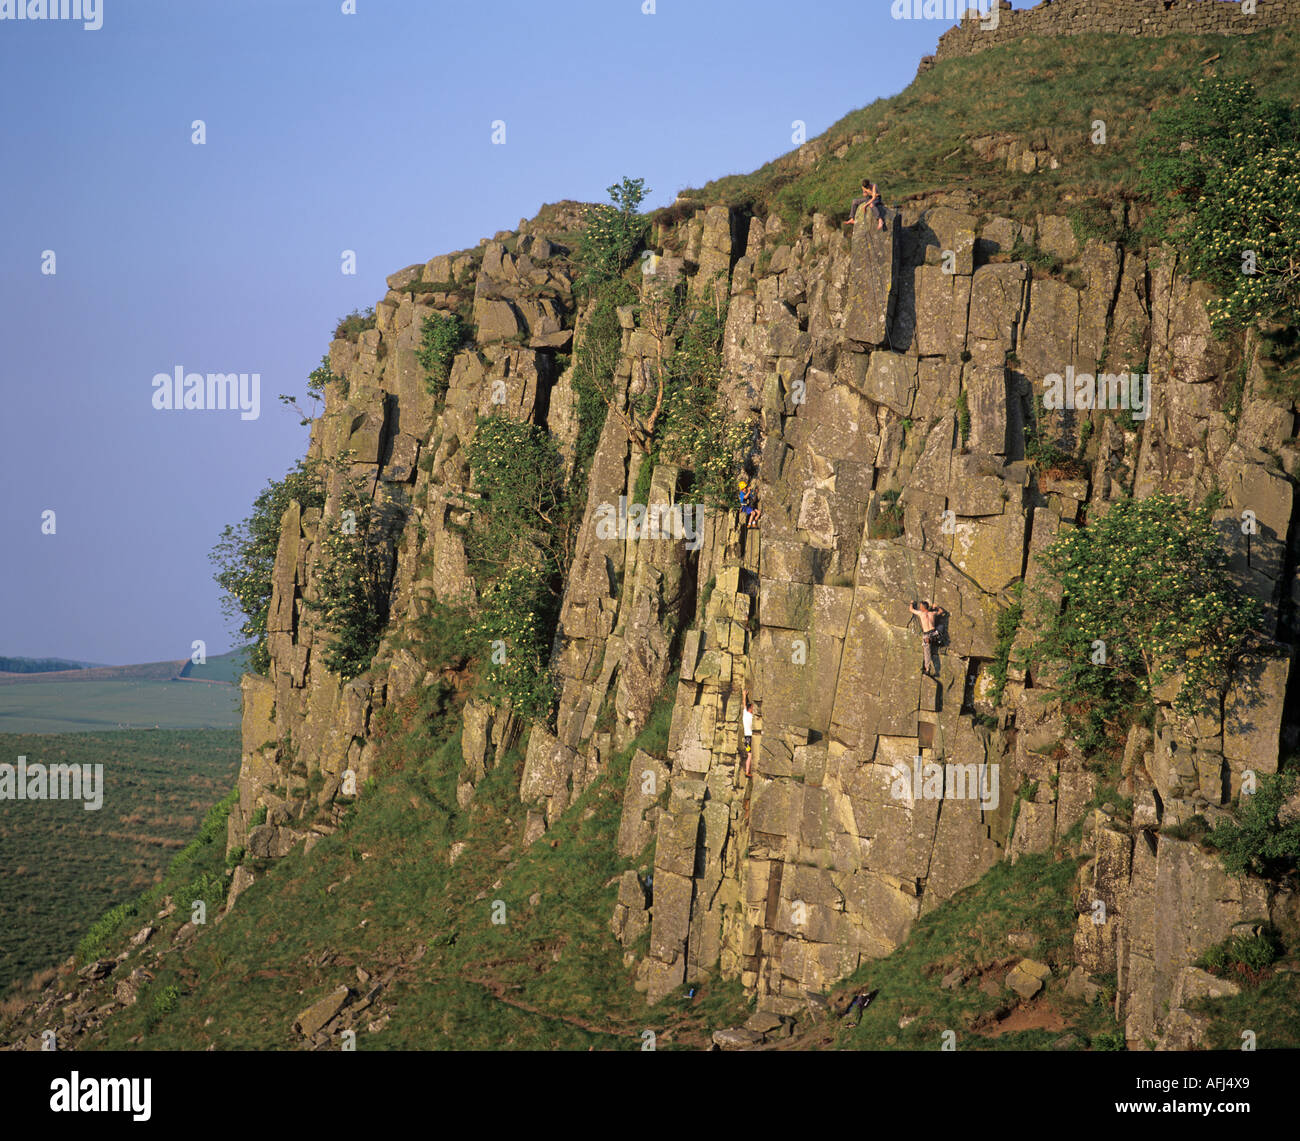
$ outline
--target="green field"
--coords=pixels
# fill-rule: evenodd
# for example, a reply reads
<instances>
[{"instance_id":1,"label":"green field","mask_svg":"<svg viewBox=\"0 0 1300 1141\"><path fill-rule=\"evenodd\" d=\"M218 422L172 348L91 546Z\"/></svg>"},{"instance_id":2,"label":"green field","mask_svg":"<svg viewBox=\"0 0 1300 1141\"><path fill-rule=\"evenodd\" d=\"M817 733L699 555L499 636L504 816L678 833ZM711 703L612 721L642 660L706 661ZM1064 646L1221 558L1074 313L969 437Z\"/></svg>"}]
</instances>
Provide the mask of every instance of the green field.
<instances>
[{"instance_id":1,"label":"green field","mask_svg":"<svg viewBox=\"0 0 1300 1141\"><path fill-rule=\"evenodd\" d=\"M125 729L233 729L239 727L239 691L235 686L182 681L63 681L31 682L0 686L0 733L68 733Z\"/></svg>"},{"instance_id":2,"label":"green field","mask_svg":"<svg viewBox=\"0 0 1300 1141\"><path fill-rule=\"evenodd\" d=\"M81 801L0 801L0 993L15 980L67 958L96 917L156 882L177 850L193 837L209 808L233 786L239 763L239 734L231 730L151 730L98 734L0 735L0 763L15 765L20 755L30 764L103 764L103 807L88 812ZM227 699L238 692L225 688L175 683L177 688L220 692ZM23 687L28 692L57 687Z\"/></svg>"}]
</instances>

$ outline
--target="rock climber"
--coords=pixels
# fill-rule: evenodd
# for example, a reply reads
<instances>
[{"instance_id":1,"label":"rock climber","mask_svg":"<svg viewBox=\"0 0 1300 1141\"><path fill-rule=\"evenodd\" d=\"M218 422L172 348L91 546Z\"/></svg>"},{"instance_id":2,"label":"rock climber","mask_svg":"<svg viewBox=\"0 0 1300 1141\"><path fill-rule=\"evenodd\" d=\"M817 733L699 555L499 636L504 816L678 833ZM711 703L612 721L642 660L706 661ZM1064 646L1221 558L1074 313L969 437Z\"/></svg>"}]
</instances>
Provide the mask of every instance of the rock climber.
<instances>
[{"instance_id":1,"label":"rock climber","mask_svg":"<svg viewBox=\"0 0 1300 1141\"><path fill-rule=\"evenodd\" d=\"M743 474L737 479L738 495L741 512L749 528L757 527L761 514L761 510L757 505L756 491Z\"/></svg>"},{"instance_id":2,"label":"rock climber","mask_svg":"<svg viewBox=\"0 0 1300 1141\"><path fill-rule=\"evenodd\" d=\"M911 613L917 616L920 621L924 660L922 674L938 679L938 674L933 665L932 646L939 642L940 632L936 626L936 619L946 616L947 612L941 608L931 606L930 601L922 600L919 604L914 600L909 608Z\"/></svg>"},{"instance_id":3,"label":"rock climber","mask_svg":"<svg viewBox=\"0 0 1300 1141\"><path fill-rule=\"evenodd\" d=\"M870 179L864 179L862 183L862 195L851 202L849 224L854 224L856 212L858 207L865 204L877 215L877 229L882 231L885 227L885 212L878 189Z\"/></svg>"},{"instance_id":4,"label":"rock climber","mask_svg":"<svg viewBox=\"0 0 1300 1141\"><path fill-rule=\"evenodd\" d=\"M754 707L748 696L747 687L742 687L743 703L744 707L742 711L742 731L745 759L745 771L747 778L751 773L752 743Z\"/></svg>"}]
</instances>

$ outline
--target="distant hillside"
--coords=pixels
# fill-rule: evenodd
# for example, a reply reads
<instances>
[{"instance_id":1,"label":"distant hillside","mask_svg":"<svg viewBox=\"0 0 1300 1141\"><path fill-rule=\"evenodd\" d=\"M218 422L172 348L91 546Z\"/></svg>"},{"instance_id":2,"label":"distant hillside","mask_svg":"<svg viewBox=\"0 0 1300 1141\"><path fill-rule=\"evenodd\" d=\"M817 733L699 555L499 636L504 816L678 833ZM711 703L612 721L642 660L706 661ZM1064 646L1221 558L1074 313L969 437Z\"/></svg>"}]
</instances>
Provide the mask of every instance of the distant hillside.
<instances>
[{"instance_id":1,"label":"distant hillside","mask_svg":"<svg viewBox=\"0 0 1300 1141\"><path fill-rule=\"evenodd\" d=\"M179 677L186 662L182 660L120 666L80 667L62 670L33 673L18 673L0 674L0 685L21 684L43 684L62 681L88 682L93 681L168 681Z\"/></svg>"},{"instance_id":2,"label":"distant hillside","mask_svg":"<svg viewBox=\"0 0 1300 1141\"><path fill-rule=\"evenodd\" d=\"M56 658L33 658L0 656L0 673L33 674L50 672L80 670L91 664Z\"/></svg>"},{"instance_id":3,"label":"distant hillside","mask_svg":"<svg viewBox=\"0 0 1300 1141\"><path fill-rule=\"evenodd\" d=\"M192 661L186 662L179 675L182 679L220 683L237 684L241 675L249 670L248 653L245 647L224 654L208 658L204 665L195 665Z\"/></svg>"}]
</instances>

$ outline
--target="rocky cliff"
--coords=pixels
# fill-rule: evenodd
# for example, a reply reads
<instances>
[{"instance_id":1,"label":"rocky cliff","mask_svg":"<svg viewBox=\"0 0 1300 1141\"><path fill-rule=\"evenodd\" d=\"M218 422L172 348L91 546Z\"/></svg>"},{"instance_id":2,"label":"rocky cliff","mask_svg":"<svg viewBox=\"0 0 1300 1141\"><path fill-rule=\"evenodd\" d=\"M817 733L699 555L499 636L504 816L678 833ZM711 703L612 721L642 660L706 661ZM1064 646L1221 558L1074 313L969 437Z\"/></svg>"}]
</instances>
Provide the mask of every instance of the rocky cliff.
<instances>
[{"instance_id":1,"label":"rocky cliff","mask_svg":"<svg viewBox=\"0 0 1300 1141\"><path fill-rule=\"evenodd\" d=\"M727 419L751 432L745 465L760 490L761 526L697 501L693 472L648 459L620 414L608 414L591 451L572 361L596 321L574 284L584 207L562 202L474 247L393 273L369 329L331 343L323 414L313 424L309 455L332 468L324 509L293 504L283 517L268 622L270 675L243 678L243 759L227 851L274 860L329 833L384 762L376 718L448 676L420 658L417 632L429 606L480 598L464 536L480 511L469 459L483 417L505 417L549 432L586 504L569 548L550 663L556 694L555 717L541 723L471 695L457 673L460 808L504 758L520 749L518 845L537 845L670 700L667 748L633 755L611 850L644 866L624 872L609 926L650 1005L714 973L740 982L769 1016L795 1015L856 970L902 945L916 921L1001 862L1053 851L1079 859L1071 988L1083 995L1108 978L1130 1047L1195 1045L1204 1022L1185 1005L1222 985L1192 964L1239 925L1266 922L1300 935L1300 900L1257 879L1234 877L1187 835L1196 817L1214 825L1252 777L1274 772L1297 745L1293 657L1297 639L1296 406L1270 393L1258 340L1215 340L1206 311L1211 289L1188 276L1177 252L1085 237L1058 207L1033 216L964 190L917 195L891 210L883 230L860 213L856 225L685 198L656 216L634 286L646 303L671 291L726 310L718 400ZM1159 493L1215 502L1231 577L1262 606L1265 638L1228 680L1219 709L1189 718L1174 711L1172 687L1158 690L1155 719L1128 732L1115 773L1072 740L1049 662L1027 671L1015 664L1032 631L1006 623L1022 589L1044 583L1043 552L1119 498ZM347 479L399 521L385 570L388 622L372 666L346 683L326 666L317 600L328 536L340 528ZM1249 31L1300 17L1294 0L1261 0L1253 17L1220 0L1089 5L1058 0L1002 16L992 31L968 21L940 40L940 60L1027 35ZM618 308L615 413L637 398L666 344L651 303ZM1021 174L1057 169L1060 145L1043 136L966 135L974 156ZM475 331L432 392L418 354L425 318L457 312ZM924 675L911 602L928 598L947 613L936 678ZM782 177L840 158L870 133L814 140L771 166ZM1100 381L1111 407L1049 408L1042 399L1049 377ZM691 520L690 541L601 524L639 498L650 516ZM756 703L751 773L740 743L744 692ZM1114 233L1136 234L1136 206L1113 206ZM1069 463L1043 461L1044 439ZM250 878L236 870L231 902Z\"/></svg>"},{"instance_id":2,"label":"rocky cliff","mask_svg":"<svg viewBox=\"0 0 1300 1141\"><path fill-rule=\"evenodd\" d=\"M729 293L723 398L733 418L758 422L751 463L762 492L762 527L742 529L736 512L700 509L699 541L602 537L596 513L633 492L643 459L618 416L607 416L589 473L587 507L567 576L553 658L560 700L552 728L469 699L463 710L461 801L516 740L525 743L523 841L535 842L642 726L670 674L677 676L668 753L633 758L619 834L608 841L630 856L653 844L653 894L628 871L612 922L625 945L651 933L637 982L651 1003L710 971L741 979L768 1012L793 1013L860 965L899 946L915 919L1002 861L1070 839L1081 854L1075 982L1113 973L1130 1044L1195 1040L1195 1020L1180 1003L1204 983L1191 960L1242 922L1267 918L1294 928L1296 900L1227 876L1213 857L1167 831L1198 813L1212 822L1240 788L1243 773L1277 771L1295 636L1294 408L1265 396L1249 345L1240 415L1224 412L1234 362L1209 332L1205 287L1184 277L1172 250L1144 258L1097 239L1079 243L1065 218L1042 215L1029 227L989 212L968 195L942 194L905 204L883 231L815 216L809 231L711 206L655 228L643 289L679 281L698 292L721 272ZM279 856L332 826L316 812L372 775L378 748L368 735L374 713L433 680L400 638L426 601L475 591L458 526L473 510L466 453L478 416L494 413L545 426L572 461L578 418L566 351L583 330L564 236L581 225L578 207L564 203L472 250L394 273L371 331L332 344L325 414L313 425L311 455L344 458L369 491L410 507L393 566L390 627L372 669L345 686L323 666L310 610L321 533L338 509L287 512L275 569L269 678L244 678L243 763L228 844L258 856ZM1103 797L1087 758L1067 736L1047 678L1013 672L995 706L996 618L1056 536L1125 491L1203 496L1215 485L1227 493L1219 514L1237 577L1267 610L1271 647L1243 668L1218 715L1184 720L1162 703L1153 731L1133 729L1116 798L1132 798L1131 816ZM1081 475L1057 478L1025 458L1025 430L1046 374L1149 373L1148 415L1094 412ZM472 300L478 343L457 355L444 401L427 394L415 354L422 318ZM909 602L928 597L951 615L937 679L923 677ZM625 390L657 346L626 309L618 377ZM938 790L897 780L898 771L934 763L977 783ZM682 505L683 472L660 464L650 478L649 507ZM742 686L757 703L753 772L747 779L739 747ZM1048 276L1006 255L1019 238L1053 254L1066 272ZM1043 428L1076 447L1087 413L1062 413Z\"/></svg>"}]
</instances>

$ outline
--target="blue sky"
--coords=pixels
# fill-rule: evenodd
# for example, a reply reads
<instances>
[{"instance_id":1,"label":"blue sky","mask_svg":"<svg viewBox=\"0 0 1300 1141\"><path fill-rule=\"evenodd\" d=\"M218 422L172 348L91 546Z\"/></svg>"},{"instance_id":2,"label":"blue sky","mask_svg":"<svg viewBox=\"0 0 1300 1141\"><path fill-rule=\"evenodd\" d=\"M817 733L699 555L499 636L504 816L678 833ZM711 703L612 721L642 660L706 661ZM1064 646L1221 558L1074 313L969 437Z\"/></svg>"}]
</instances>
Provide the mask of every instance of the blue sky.
<instances>
[{"instance_id":1,"label":"blue sky","mask_svg":"<svg viewBox=\"0 0 1300 1141\"><path fill-rule=\"evenodd\" d=\"M804 120L810 139L852 109L903 89L949 22L890 20L888 0L835 0L798 6L775 0L657 0L645 15L642 0L481 1L357 0L351 15L340 0L102 0L102 29L54 20L0 20L0 148L4 184L0 199L0 432L5 487L0 497L0 654L67 657L115 664L187 657L196 638L217 654L233 645L207 556L223 525L243 518L268 479L281 477L305 451L306 431L275 396L302 392L339 315L381 299L389 272L470 245L562 198L597 200L624 174L646 178L649 208L670 203L680 189L753 168L791 148L792 122ZM175 370L261 374L261 414L253 421L231 411L156 411L151 378ZM342 251L356 250L357 275L340 273ZM506 145L492 145L493 120L505 120ZM192 144L193 120L206 122L206 144ZM54 511L54 534L42 534L43 512ZM57 272L41 273L49 249Z\"/></svg>"}]
</instances>

